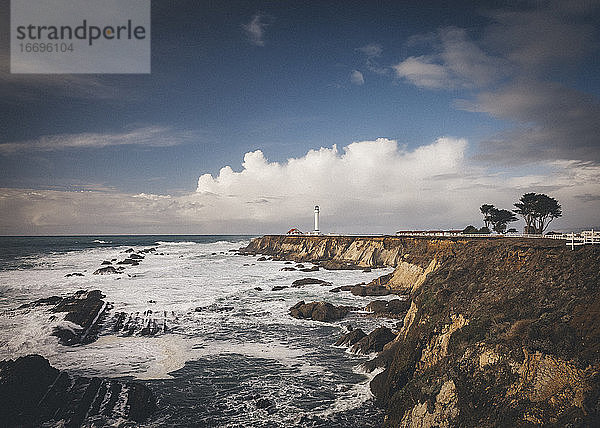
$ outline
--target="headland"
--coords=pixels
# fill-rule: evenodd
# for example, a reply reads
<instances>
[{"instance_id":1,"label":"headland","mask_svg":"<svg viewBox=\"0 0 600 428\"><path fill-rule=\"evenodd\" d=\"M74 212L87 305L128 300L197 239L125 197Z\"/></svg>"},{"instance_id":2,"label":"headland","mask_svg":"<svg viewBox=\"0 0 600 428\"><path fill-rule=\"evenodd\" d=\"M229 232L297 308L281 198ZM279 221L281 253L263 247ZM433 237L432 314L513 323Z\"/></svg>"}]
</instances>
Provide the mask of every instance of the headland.
<instances>
[{"instance_id":1,"label":"headland","mask_svg":"<svg viewBox=\"0 0 600 428\"><path fill-rule=\"evenodd\" d=\"M379 403L386 409L385 426L417 427L554 426L599 426L600 420L600 246L590 245L571 250L563 240L514 238L486 239L452 237L446 238L378 236L293 236L270 235L254 239L242 252L267 255L275 259L316 262L328 269L363 269L381 266L394 267L394 272L379 279L377 283L392 292L409 296L410 305L394 337L366 366L367 370L383 370L371 381L371 390Z\"/></svg>"}]
</instances>

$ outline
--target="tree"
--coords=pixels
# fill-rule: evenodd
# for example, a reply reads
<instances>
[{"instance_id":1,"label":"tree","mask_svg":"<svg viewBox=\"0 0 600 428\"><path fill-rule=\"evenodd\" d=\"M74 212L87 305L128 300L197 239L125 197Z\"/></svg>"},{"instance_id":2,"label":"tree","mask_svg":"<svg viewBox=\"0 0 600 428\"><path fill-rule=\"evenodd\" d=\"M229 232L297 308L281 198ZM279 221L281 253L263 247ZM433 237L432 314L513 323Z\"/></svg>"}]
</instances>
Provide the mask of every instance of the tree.
<instances>
[{"instance_id":1,"label":"tree","mask_svg":"<svg viewBox=\"0 0 600 428\"><path fill-rule=\"evenodd\" d=\"M558 201L544 194L539 194L537 199L536 208L537 217L536 224L537 229L538 233L542 234L547 228L552 220L562 216L562 210L561 206Z\"/></svg>"},{"instance_id":2,"label":"tree","mask_svg":"<svg viewBox=\"0 0 600 428\"><path fill-rule=\"evenodd\" d=\"M508 223L516 221L517 217L511 211L504 209L493 209L490 215L490 220L493 226L493 230L499 233L505 233Z\"/></svg>"},{"instance_id":3,"label":"tree","mask_svg":"<svg viewBox=\"0 0 600 428\"><path fill-rule=\"evenodd\" d=\"M475 227L471 225L468 225L462 232L462 234L475 234L479 233L479 230Z\"/></svg>"},{"instance_id":4,"label":"tree","mask_svg":"<svg viewBox=\"0 0 600 428\"><path fill-rule=\"evenodd\" d=\"M491 224L491 213L496 209L494 205L488 204L483 204L480 208L480 210L484 218L484 222L485 226L488 230Z\"/></svg>"},{"instance_id":5,"label":"tree","mask_svg":"<svg viewBox=\"0 0 600 428\"><path fill-rule=\"evenodd\" d=\"M543 234L552 220L562 216L562 209L558 201L544 194L526 193L520 198L520 202L513 204L518 209L512 210L523 217L526 223L525 232Z\"/></svg>"},{"instance_id":6,"label":"tree","mask_svg":"<svg viewBox=\"0 0 600 428\"><path fill-rule=\"evenodd\" d=\"M537 198L535 193L526 193L520 198L520 202L515 203L514 206L518 209L512 210L517 214L522 216L526 224L525 233L536 233L534 224L535 216L535 205Z\"/></svg>"}]
</instances>

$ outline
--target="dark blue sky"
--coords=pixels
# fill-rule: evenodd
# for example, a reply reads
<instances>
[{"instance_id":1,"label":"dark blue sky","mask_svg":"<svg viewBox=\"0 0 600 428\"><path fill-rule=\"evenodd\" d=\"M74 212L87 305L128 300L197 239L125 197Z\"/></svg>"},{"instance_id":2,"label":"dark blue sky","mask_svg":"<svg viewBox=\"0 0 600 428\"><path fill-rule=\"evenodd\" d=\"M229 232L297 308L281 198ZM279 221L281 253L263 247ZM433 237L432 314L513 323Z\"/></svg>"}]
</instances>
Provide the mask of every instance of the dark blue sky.
<instances>
[{"instance_id":1,"label":"dark blue sky","mask_svg":"<svg viewBox=\"0 0 600 428\"><path fill-rule=\"evenodd\" d=\"M152 1L152 73L148 75L10 75L5 45L0 78L0 188L63 190L91 189L130 194L180 195L195 191L199 176L208 173L216 176L225 164L240 172L244 154L260 149L271 163L304 156L309 150L384 137L395 141L408 152L443 137L468 139L465 156L489 172L503 171L507 176L523 176L522 164L530 171L545 170L539 163L558 160L599 162L600 149L594 121L599 115L598 2L493 2L311 1ZM8 33L8 9L4 3L1 22L4 35ZM133 133L142 134L131 143L121 143ZM573 119L565 119L564 111L571 111ZM75 139L86 143L61 143Z\"/></svg>"}]
</instances>

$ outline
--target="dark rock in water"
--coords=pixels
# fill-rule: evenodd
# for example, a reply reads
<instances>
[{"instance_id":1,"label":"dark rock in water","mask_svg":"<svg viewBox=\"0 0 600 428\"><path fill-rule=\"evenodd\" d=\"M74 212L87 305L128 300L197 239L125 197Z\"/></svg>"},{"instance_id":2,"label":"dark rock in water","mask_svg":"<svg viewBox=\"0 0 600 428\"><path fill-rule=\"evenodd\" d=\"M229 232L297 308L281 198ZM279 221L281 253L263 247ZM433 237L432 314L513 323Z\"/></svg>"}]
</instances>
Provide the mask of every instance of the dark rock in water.
<instances>
[{"instance_id":1,"label":"dark rock in water","mask_svg":"<svg viewBox=\"0 0 600 428\"><path fill-rule=\"evenodd\" d=\"M151 390L143 384L136 382L128 382L126 386L128 387L126 408L129 408L128 418L137 422L144 422L156 409L156 402L153 394Z\"/></svg>"},{"instance_id":2,"label":"dark rock in water","mask_svg":"<svg viewBox=\"0 0 600 428\"><path fill-rule=\"evenodd\" d=\"M263 289L260 287L255 287L254 290L258 291L262 291Z\"/></svg>"},{"instance_id":3,"label":"dark rock in water","mask_svg":"<svg viewBox=\"0 0 600 428\"><path fill-rule=\"evenodd\" d=\"M135 382L124 383L114 380L73 376L52 367L46 359L39 355L30 355L14 360L0 361L0 418L3 426L37 426L48 423L54 425L62 420L65 427L77 427L85 423L87 418L94 419L94 424L107 425L112 422L106 419L123 417L138 422L144 422L156 409L156 402L152 391L142 384Z\"/></svg>"},{"instance_id":4,"label":"dark rock in water","mask_svg":"<svg viewBox=\"0 0 600 428\"><path fill-rule=\"evenodd\" d=\"M81 277L85 275L83 273L79 273L75 272L75 273L66 274L65 277L70 277L79 276Z\"/></svg>"},{"instance_id":5,"label":"dark rock in water","mask_svg":"<svg viewBox=\"0 0 600 428\"><path fill-rule=\"evenodd\" d=\"M257 408L262 409L266 409L274 406L274 402L266 398L261 398L257 400L255 404Z\"/></svg>"},{"instance_id":6,"label":"dark rock in water","mask_svg":"<svg viewBox=\"0 0 600 428\"><path fill-rule=\"evenodd\" d=\"M357 285L353 287L350 290L353 295L362 296L380 296L387 295L391 293L390 289L384 286L380 285L367 285L365 286L361 285Z\"/></svg>"},{"instance_id":7,"label":"dark rock in water","mask_svg":"<svg viewBox=\"0 0 600 428\"><path fill-rule=\"evenodd\" d=\"M148 303L156 303L156 301L154 300L148 300Z\"/></svg>"},{"instance_id":8,"label":"dark rock in water","mask_svg":"<svg viewBox=\"0 0 600 428\"><path fill-rule=\"evenodd\" d=\"M342 336L336 341L335 346L351 346L358 342L362 339L367 336L366 334L362 329L358 328L359 329L352 330Z\"/></svg>"},{"instance_id":9,"label":"dark rock in water","mask_svg":"<svg viewBox=\"0 0 600 428\"><path fill-rule=\"evenodd\" d=\"M279 270L281 271L296 271L297 269L293 267L284 267Z\"/></svg>"},{"instance_id":10,"label":"dark rock in water","mask_svg":"<svg viewBox=\"0 0 600 428\"><path fill-rule=\"evenodd\" d=\"M364 268L349 261L343 261L327 260L320 263L323 268L327 270L359 270Z\"/></svg>"},{"instance_id":11,"label":"dark rock in water","mask_svg":"<svg viewBox=\"0 0 600 428\"><path fill-rule=\"evenodd\" d=\"M144 259L144 256L137 254L131 254L129 257L129 259L137 260L141 260Z\"/></svg>"},{"instance_id":12,"label":"dark rock in water","mask_svg":"<svg viewBox=\"0 0 600 428\"><path fill-rule=\"evenodd\" d=\"M314 266L310 268L307 268L299 269L303 272L310 272L319 271L319 266Z\"/></svg>"},{"instance_id":13,"label":"dark rock in water","mask_svg":"<svg viewBox=\"0 0 600 428\"><path fill-rule=\"evenodd\" d=\"M19 309L23 309L27 308L34 307L41 305L55 305L59 303L62 299L62 297L56 296L50 296L50 297L39 299L33 302L24 304L20 306L19 305Z\"/></svg>"},{"instance_id":14,"label":"dark rock in water","mask_svg":"<svg viewBox=\"0 0 600 428\"><path fill-rule=\"evenodd\" d=\"M110 261L106 260L102 262L101 265L110 265L113 263Z\"/></svg>"},{"instance_id":15,"label":"dark rock in water","mask_svg":"<svg viewBox=\"0 0 600 428\"><path fill-rule=\"evenodd\" d=\"M112 266L105 266L107 267L97 269L97 270L92 273L95 275L101 275L112 274L116 274L120 273L119 271Z\"/></svg>"},{"instance_id":16,"label":"dark rock in water","mask_svg":"<svg viewBox=\"0 0 600 428\"><path fill-rule=\"evenodd\" d=\"M274 286L271 291L278 291L289 288L288 286Z\"/></svg>"},{"instance_id":17,"label":"dark rock in water","mask_svg":"<svg viewBox=\"0 0 600 428\"><path fill-rule=\"evenodd\" d=\"M114 332L124 336L138 335L145 336L153 336L162 333L172 332L176 327L178 319L173 312L157 310L151 310L149 309L143 312L125 313L127 312L117 312L107 324ZM205 308L199 307L194 310L198 312L205 310Z\"/></svg>"},{"instance_id":18,"label":"dark rock in water","mask_svg":"<svg viewBox=\"0 0 600 428\"><path fill-rule=\"evenodd\" d=\"M132 248L130 248L124 251L126 253L133 253L134 251L134 249Z\"/></svg>"},{"instance_id":19,"label":"dark rock in water","mask_svg":"<svg viewBox=\"0 0 600 428\"><path fill-rule=\"evenodd\" d=\"M335 293L342 291L349 291L351 290L353 286L349 285L345 286L342 286L333 288L328 291L333 292L337 292Z\"/></svg>"},{"instance_id":20,"label":"dark rock in water","mask_svg":"<svg viewBox=\"0 0 600 428\"><path fill-rule=\"evenodd\" d=\"M372 269L370 268L367 268L363 269L364 274L365 273L368 273L372 271Z\"/></svg>"},{"instance_id":21,"label":"dark rock in water","mask_svg":"<svg viewBox=\"0 0 600 428\"><path fill-rule=\"evenodd\" d=\"M289 261L285 261L284 265L285 264L293 264L293 262Z\"/></svg>"},{"instance_id":22,"label":"dark rock in water","mask_svg":"<svg viewBox=\"0 0 600 428\"><path fill-rule=\"evenodd\" d=\"M410 306L410 302L408 301L398 299L394 299L389 301L381 300L377 300L373 301L366 306L365 310L373 313L378 316L386 316L396 318L400 316L405 314L408 310Z\"/></svg>"},{"instance_id":23,"label":"dark rock in water","mask_svg":"<svg viewBox=\"0 0 600 428\"><path fill-rule=\"evenodd\" d=\"M62 345L73 345L81 343L89 343L95 340L99 325L103 320L106 314L107 304L102 300L105 296L98 290L89 291L81 290L72 295L64 298L51 310L54 312L67 312L64 319L68 321L76 324L81 328L77 330L58 326L54 329L53 335L58 337Z\"/></svg>"},{"instance_id":24,"label":"dark rock in water","mask_svg":"<svg viewBox=\"0 0 600 428\"><path fill-rule=\"evenodd\" d=\"M333 285L329 282L327 282L323 280L312 278L305 278L293 281L292 286L297 288L306 285L310 285L315 284L323 286L328 286Z\"/></svg>"},{"instance_id":25,"label":"dark rock in water","mask_svg":"<svg viewBox=\"0 0 600 428\"><path fill-rule=\"evenodd\" d=\"M261 257L256 260L262 262L262 261L266 261L269 260L265 257Z\"/></svg>"},{"instance_id":26,"label":"dark rock in water","mask_svg":"<svg viewBox=\"0 0 600 428\"><path fill-rule=\"evenodd\" d=\"M373 352L378 352L382 351L385 345L395 339L396 335L388 327L379 327L353 345L351 349L352 352L366 354Z\"/></svg>"},{"instance_id":27,"label":"dark rock in water","mask_svg":"<svg viewBox=\"0 0 600 428\"><path fill-rule=\"evenodd\" d=\"M350 310L353 310L357 308L346 306L335 306L329 303L323 301L306 303L304 301L300 301L290 309L290 315L295 318L304 319L311 319L317 321L330 321L340 319L347 315Z\"/></svg>"},{"instance_id":28,"label":"dark rock in water","mask_svg":"<svg viewBox=\"0 0 600 428\"><path fill-rule=\"evenodd\" d=\"M139 253L149 253L158 251L153 247L151 248L144 249L139 251Z\"/></svg>"},{"instance_id":29,"label":"dark rock in water","mask_svg":"<svg viewBox=\"0 0 600 428\"><path fill-rule=\"evenodd\" d=\"M301 269L306 267L302 264L297 264L294 266L298 269Z\"/></svg>"},{"instance_id":30,"label":"dark rock in water","mask_svg":"<svg viewBox=\"0 0 600 428\"><path fill-rule=\"evenodd\" d=\"M134 266L140 265L138 264L140 263L136 260L129 258L128 258L116 263L119 265L123 265L128 264Z\"/></svg>"}]
</instances>

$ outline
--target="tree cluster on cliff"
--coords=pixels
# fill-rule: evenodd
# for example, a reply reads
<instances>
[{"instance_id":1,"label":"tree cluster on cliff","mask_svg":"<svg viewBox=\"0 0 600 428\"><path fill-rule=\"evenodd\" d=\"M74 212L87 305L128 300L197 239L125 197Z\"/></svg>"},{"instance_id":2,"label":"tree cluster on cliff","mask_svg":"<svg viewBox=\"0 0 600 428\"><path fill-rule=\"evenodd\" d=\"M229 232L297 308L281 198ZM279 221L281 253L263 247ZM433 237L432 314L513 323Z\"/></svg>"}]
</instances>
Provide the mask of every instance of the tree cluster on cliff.
<instances>
[{"instance_id":1,"label":"tree cluster on cliff","mask_svg":"<svg viewBox=\"0 0 600 428\"><path fill-rule=\"evenodd\" d=\"M491 224L493 230L498 233L505 233L508 223L516 221L517 217L510 211L505 209L499 209L489 204L485 204L480 207L480 210L483 215L484 219L485 227L489 229Z\"/></svg>"},{"instance_id":2,"label":"tree cluster on cliff","mask_svg":"<svg viewBox=\"0 0 600 428\"><path fill-rule=\"evenodd\" d=\"M538 194L533 192L524 194L517 203L513 205L517 208L511 211L504 209L499 209L490 204L485 204L481 205L480 210L483 216L485 228L490 228L498 233L505 233L508 224L517 220L516 214L522 216L526 224L525 233L538 234L543 234L552 220L562 216L562 209L557 200L544 194ZM516 229L509 229L512 231Z\"/></svg>"}]
</instances>

